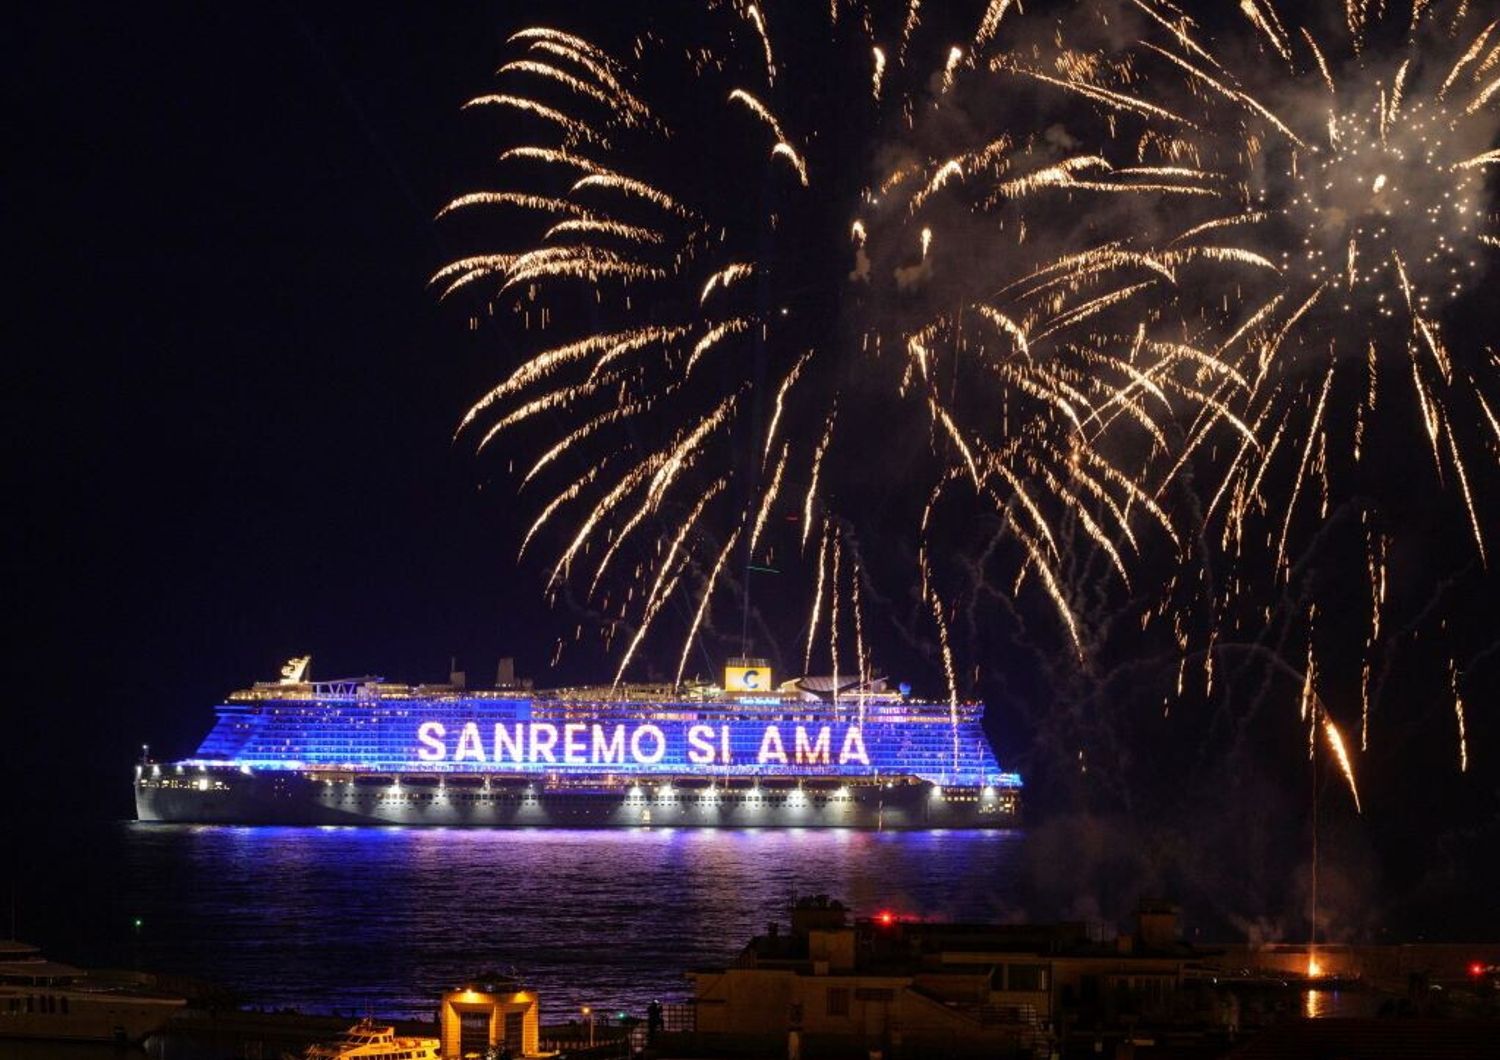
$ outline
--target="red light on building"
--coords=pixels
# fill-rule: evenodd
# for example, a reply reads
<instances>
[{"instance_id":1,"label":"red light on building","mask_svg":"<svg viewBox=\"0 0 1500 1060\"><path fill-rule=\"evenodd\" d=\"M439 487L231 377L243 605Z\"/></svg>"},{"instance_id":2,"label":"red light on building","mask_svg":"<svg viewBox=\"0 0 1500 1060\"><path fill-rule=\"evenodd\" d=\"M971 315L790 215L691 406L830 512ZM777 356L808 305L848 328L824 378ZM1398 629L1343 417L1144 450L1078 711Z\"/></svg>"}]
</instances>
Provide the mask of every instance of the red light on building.
<instances>
[{"instance_id":1,"label":"red light on building","mask_svg":"<svg viewBox=\"0 0 1500 1060\"><path fill-rule=\"evenodd\" d=\"M1469 965L1469 975L1476 978L1483 974L1484 970L1484 965L1480 962L1475 961Z\"/></svg>"},{"instance_id":2,"label":"red light on building","mask_svg":"<svg viewBox=\"0 0 1500 1060\"><path fill-rule=\"evenodd\" d=\"M882 911L877 914L876 920L883 926L891 926L895 921L895 915L889 911Z\"/></svg>"}]
</instances>

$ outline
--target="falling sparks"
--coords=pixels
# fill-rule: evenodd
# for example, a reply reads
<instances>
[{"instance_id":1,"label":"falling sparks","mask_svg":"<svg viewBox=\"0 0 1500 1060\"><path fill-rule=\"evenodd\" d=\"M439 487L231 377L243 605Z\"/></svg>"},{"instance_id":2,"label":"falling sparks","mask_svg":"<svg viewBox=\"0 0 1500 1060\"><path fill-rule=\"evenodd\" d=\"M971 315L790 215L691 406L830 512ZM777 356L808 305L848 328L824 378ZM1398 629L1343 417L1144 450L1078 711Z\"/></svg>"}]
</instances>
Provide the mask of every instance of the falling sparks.
<instances>
[{"instance_id":1,"label":"falling sparks","mask_svg":"<svg viewBox=\"0 0 1500 1060\"><path fill-rule=\"evenodd\" d=\"M951 90L954 84L957 69L964 56L963 50L955 46L950 48L948 56L942 73L942 91L945 93Z\"/></svg>"},{"instance_id":2,"label":"falling sparks","mask_svg":"<svg viewBox=\"0 0 1500 1060\"><path fill-rule=\"evenodd\" d=\"M1011 6L1012 0L988 0L988 4L979 24L974 41L975 49L981 49L993 39L1005 14Z\"/></svg>"},{"instance_id":3,"label":"falling sparks","mask_svg":"<svg viewBox=\"0 0 1500 1060\"><path fill-rule=\"evenodd\" d=\"M1326 738L1348 786L1355 805L1356 812L1362 812L1359 793L1355 778L1353 766L1342 735L1334 721L1325 715L1323 719L1323 726Z\"/></svg>"},{"instance_id":4,"label":"falling sparks","mask_svg":"<svg viewBox=\"0 0 1500 1060\"><path fill-rule=\"evenodd\" d=\"M706 303L715 289L725 290L740 280L749 277L754 271L754 265L749 263L737 262L726 266L712 274L704 284L699 300L700 306Z\"/></svg>"},{"instance_id":5,"label":"falling sparks","mask_svg":"<svg viewBox=\"0 0 1500 1060\"><path fill-rule=\"evenodd\" d=\"M1459 688L1459 676L1456 664L1450 662L1450 684L1452 692L1456 725L1458 748L1458 763L1460 772L1468 772L1468 750L1465 708Z\"/></svg>"},{"instance_id":6,"label":"falling sparks","mask_svg":"<svg viewBox=\"0 0 1500 1060\"><path fill-rule=\"evenodd\" d=\"M772 149L772 155L786 158L794 168L803 187L807 187L809 183L807 166L796 150L789 144L783 141L774 145Z\"/></svg>"}]
</instances>

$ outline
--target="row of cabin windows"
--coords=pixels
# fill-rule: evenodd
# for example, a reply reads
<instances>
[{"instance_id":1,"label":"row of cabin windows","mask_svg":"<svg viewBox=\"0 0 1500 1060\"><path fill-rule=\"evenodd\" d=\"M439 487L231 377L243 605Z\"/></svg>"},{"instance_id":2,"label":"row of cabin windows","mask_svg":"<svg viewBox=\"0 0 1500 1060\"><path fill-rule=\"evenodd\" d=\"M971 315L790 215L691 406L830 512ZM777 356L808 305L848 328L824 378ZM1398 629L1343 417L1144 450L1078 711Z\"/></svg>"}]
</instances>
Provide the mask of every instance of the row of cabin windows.
<instances>
[{"instance_id":1,"label":"row of cabin windows","mask_svg":"<svg viewBox=\"0 0 1500 1060\"><path fill-rule=\"evenodd\" d=\"M66 996L42 995L28 995L24 997L14 996L8 999L7 1009L8 1013L44 1014L59 1013L64 1015L69 1014L69 1000Z\"/></svg>"},{"instance_id":2,"label":"row of cabin windows","mask_svg":"<svg viewBox=\"0 0 1500 1060\"><path fill-rule=\"evenodd\" d=\"M851 990L847 987L829 987L825 999L826 1012L827 1016L849 1016ZM855 987L852 991L853 999L862 1002L889 1002L895 999L895 990L890 988Z\"/></svg>"},{"instance_id":3,"label":"row of cabin windows","mask_svg":"<svg viewBox=\"0 0 1500 1060\"><path fill-rule=\"evenodd\" d=\"M1048 989L1049 970L1047 965L1013 963L996 967L991 978L992 989L1016 991L1044 991ZM850 1011L851 989L847 987L831 987L826 990L825 1005L826 1016L848 1017ZM853 999L862 1002L888 1002L894 999L894 990L889 988L873 988L859 987L852 990Z\"/></svg>"}]
</instances>

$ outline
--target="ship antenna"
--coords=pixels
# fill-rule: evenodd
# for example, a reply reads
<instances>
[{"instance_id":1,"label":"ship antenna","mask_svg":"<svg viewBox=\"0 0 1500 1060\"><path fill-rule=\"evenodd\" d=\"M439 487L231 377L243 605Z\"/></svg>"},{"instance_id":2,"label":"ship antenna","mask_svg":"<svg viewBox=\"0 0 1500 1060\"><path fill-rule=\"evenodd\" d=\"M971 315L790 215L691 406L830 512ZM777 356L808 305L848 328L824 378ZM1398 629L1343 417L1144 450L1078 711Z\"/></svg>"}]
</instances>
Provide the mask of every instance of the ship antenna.
<instances>
[{"instance_id":1,"label":"ship antenna","mask_svg":"<svg viewBox=\"0 0 1500 1060\"><path fill-rule=\"evenodd\" d=\"M749 644L748 629L750 606L750 599L751 577L753 570L751 563L751 557L747 555L745 588L743 599L741 646L740 653L742 658L749 655Z\"/></svg>"}]
</instances>

